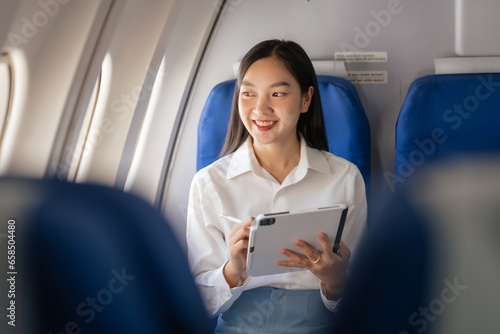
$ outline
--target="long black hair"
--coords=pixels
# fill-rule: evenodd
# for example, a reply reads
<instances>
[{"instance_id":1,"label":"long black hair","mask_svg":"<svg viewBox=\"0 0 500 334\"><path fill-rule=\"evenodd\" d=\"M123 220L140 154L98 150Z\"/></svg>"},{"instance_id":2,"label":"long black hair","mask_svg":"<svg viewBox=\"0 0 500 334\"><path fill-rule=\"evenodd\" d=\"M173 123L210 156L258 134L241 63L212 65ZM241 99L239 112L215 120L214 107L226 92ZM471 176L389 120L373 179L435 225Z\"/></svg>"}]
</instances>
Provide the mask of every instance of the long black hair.
<instances>
[{"instance_id":1,"label":"long black hair","mask_svg":"<svg viewBox=\"0 0 500 334\"><path fill-rule=\"evenodd\" d=\"M295 78L298 82L301 89L302 94L306 94L311 86L315 89L312 98L308 111L300 115L297 126L297 136L302 135L308 146L323 150L328 151L328 145L325 130L322 109L316 75L312 63L307 54L301 46L295 42L282 40L273 39L264 41L259 43L249 50L240 63L239 72L233 97L232 108L228 130L223 148L220 154L221 157L234 152L247 138L249 134L239 116L238 102L240 91L241 83L246 72L253 63L260 59L275 56Z\"/></svg>"}]
</instances>

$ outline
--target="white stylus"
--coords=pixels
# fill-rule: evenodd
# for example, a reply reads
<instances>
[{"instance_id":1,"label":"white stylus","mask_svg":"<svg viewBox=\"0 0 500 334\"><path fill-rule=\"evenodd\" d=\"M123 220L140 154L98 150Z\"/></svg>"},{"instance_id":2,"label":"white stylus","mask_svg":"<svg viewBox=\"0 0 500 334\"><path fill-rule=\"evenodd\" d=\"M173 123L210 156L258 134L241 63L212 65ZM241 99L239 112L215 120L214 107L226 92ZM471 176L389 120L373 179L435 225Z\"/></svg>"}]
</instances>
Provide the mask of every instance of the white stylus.
<instances>
[{"instance_id":1,"label":"white stylus","mask_svg":"<svg viewBox=\"0 0 500 334\"><path fill-rule=\"evenodd\" d=\"M220 217L232 222L236 223L240 223L243 221L239 219L231 216L226 215L221 213L220 216Z\"/></svg>"}]
</instances>

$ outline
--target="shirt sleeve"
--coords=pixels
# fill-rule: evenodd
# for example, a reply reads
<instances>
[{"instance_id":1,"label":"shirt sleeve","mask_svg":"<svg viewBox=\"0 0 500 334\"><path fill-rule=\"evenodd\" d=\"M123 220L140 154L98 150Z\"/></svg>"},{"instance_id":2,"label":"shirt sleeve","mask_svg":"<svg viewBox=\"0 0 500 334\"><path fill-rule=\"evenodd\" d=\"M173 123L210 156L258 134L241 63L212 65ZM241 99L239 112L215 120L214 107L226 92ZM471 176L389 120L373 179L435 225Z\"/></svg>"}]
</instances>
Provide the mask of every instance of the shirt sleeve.
<instances>
[{"instance_id":1,"label":"shirt sleeve","mask_svg":"<svg viewBox=\"0 0 500 334\"><path fill-rule=\"evenodd\" d=\"M188 257L193 276L204 301L208 313L212 317L228 309L244 290L243 285L230 289L223 275L223 268L229 258L229 253L223 232L218 227L218 223L220 208L220 200L210 182L206 182L208 175L196 174L191 186L188 207L186 236L188 249Z\"/></svg>"},{"instance_id":2,"label":"shirt sleeve","mask_svg":"<svg viewBox=\"0 0 500 334\"><path fill-rule=\"evenodd\" d=\"M319 288L322 300L326 308L331 312L335 312L336 310L337 305L340 303L341 297L338 301L330 300L325 296L322 286L322 282L320 281L319 285L320 284Z\"/></svg>"},{"instance_id":3,"label":"shirt sleeve","mask_svg":"<svg viewBox=\"0 0 500 334\"><path fill-rule=\"evenodd\" d=\"M356 253L357 246L362 236L366 229L367 211L367 205L365 185L362 175L357 168L353 166L353 170L348 181L347 188L348 193L347 198L348 211L342 239L349 248L352 254Z\"/></svg>"}]
</instances>

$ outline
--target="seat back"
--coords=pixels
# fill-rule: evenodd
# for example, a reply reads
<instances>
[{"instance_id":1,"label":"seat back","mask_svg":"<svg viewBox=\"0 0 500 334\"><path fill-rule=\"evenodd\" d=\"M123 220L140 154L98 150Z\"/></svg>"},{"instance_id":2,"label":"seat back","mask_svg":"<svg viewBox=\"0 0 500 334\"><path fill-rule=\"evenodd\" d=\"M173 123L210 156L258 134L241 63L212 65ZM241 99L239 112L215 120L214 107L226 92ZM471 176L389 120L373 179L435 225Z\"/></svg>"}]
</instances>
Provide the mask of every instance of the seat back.
<instances>
[{"instance_id":1,"label":"seat back","mask_svg":"<svg viewBox=\"0 0 500 334\"><path fill-rule=\"evenodd\" d=\"M13 271L17 271L16 291L17 327L21 332L64 333L68 332L103 333L209 333L209 324L201 299L188 266L187 259L169 227L159 212L138 198L114 189L100 186L32 180L0 179L0 215L6 226L8 220L16 229L16 266ZM2 307L6 307L2 298Z\"/></svg>"},{"instance_id":2,"label":"seat back","mask_svg":"<svg viewBox=\"0 0 500 334\"><path fill-rule=\"evenodd\" d=\"M476 152L485 153L495 151L500 151L500 88L500 73L461 74L432 75L420 78L411 85L400 112L396 127L396 147L395 151L396 175L402 178L406 178L413 174L417 167L429 161L442 158L448 155Z\"/></svg>"},{"instance_id":3,"label":"seat back","mask_svg":"<svg viewBox=\"0 0 500 334\"><path fill-rule=\"evenodd\" d=\"M418 170L414 177L396 190L381 206L380 215L370 217L369 230L351 262L349 281L336 314L338 319L334 333L380 334L385 333L500 333L500 319L497 311L500 291L497 287L500 274L500 238L498 220L500 213L500 156L494 155L478 159L464 156L440 160Z\"/></svg>"},{"instance_id":4,"label":"seat back","mask_svg":"<svg viewBox=\"0 0 500 334\"><path fill-rule=\"evenodd\" d=\"M318 76L318 83L324 117L327 139L330 152L355 164L363 176L368 193L370 174L370 133L369 124L355 87L345 79L328 76ZM198 126L197 170L207 166L217 159L222 148L226 134L230 116L233 96L236 80L229 80L216 85L212 90L205 104Z\"/></svg>"},{"instance_id":5,"label":"seat back","mask_svg":"<svg viewBox=\"0 0 500 334\"><path fill-rule=\"evenodd\" d=\"M395 167L396 181L403 181L414 173L417 168L427 162L443 158L449 155L469 155L473 153L488 153L500 151L500 69L500 49L497 44L484 42L500 27L498 20L489 20L499 7L499 3L491 0L455 0L455 49L458 57L435 59L435 74L417 79L411 86L401 109L396 128Z\"/></svg>"}]
</instances>

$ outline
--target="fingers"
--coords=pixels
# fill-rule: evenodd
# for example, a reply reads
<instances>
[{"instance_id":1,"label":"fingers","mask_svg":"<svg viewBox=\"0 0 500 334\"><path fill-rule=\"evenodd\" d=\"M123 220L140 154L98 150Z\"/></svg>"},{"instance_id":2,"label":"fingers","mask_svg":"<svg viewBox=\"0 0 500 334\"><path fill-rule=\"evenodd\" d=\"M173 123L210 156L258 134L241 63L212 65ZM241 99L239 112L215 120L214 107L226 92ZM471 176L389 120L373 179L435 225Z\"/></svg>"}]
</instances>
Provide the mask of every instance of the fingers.
<instances>
[{"instance_id":1,"label":"fingers","mask_svg":"<svg viewBox=\"0 0 500 334\"><path fill-rule=\"evenodd\" d=\"M329 254L333 255L332 246L326 234L322 232L321 232L317 234L324 253L325 254ZM338 250L335 254L341 258L347 260L347 262L350 258L351 254L349 249L342 240L339 245L339 249Z\"/></svg>"},{"instance_id":2,"label":"fingers","mask_svg":"<svg viewBox=\"0 0 500 334\"><path fill-rule=\"evenodd\" d=\"M246 270L246 260L249 241L250 226L254 220L252 216L243 221L234 225L233 229L228 238L229 246L229 252L230 258L224 267L223 272L225 278L230 287L235 287Z\"/></svg>"},{"instance_id":3,"label":"fingers","mask_svg":"<svg viewBox=\"0 0 500 334\"><path fill-rule=\"evenodd\" d=\"M311 262L315 262L318 258L319 255L317 251L308 244L305 242L301 240L294 240L294 244L300 248L304 254Z\"/></svg>"},{"instance_id":4,"label":"fingers","mask_svg":"<svg viewBox=\"0 0 500 334\"><path fill-rule=\"evenodd\" d=\"M336 254L342 258L344 260L349 261L351 254L350 250L345 244L343 241L341 241L339 247L339 249Z\"/></svg>"},{"instance_id":5,"label":"fingers","mask_svg":"<svg viewBox=\"0 0 500 334\"><path fill-rule=\"evenodd\" d=\"M254 220L253 216L248 218L235 225L234 226L232 231L230 234L230 236L234 234L239 231L244 230L249 230L250 226Z\"/></svg>"},{"instance_id":6,"label":"fingers","mask_svg":"<svg viewBox=\"0 0 500 334\"><path fill-rule=\"evenodd\" d=\"M321 232L319 233L318 234L318 238L320 241L321 246L324 254L333 254L332 247L332 246L328 237L325 233Z\"/></svg>"},{"instance_id":7,"label":"fingers","mask_svg":"<svg viewBox=\"0 0 500 334\"><path fill-rule=\"evenodd\" d=\"M281 253L289 257L291 259L287 261L286 260L278 261L277 260L276 265L281 266L293 267L308 268L308 264L311 264L311 261L306 257L302 255L300 255L292 251L285 249L281 249Z\"/></svg>"},{"instance_id":8,"label":"fingers","mask_svg":"<svg viewBox=\"0 0 500 334\"><path fill-rule=\"evenodd\" d=\"M246 259L246 251L244 251L248 248L249 238L250 226L254 219L253 217L250 217L240 223L236 224L233 229L228 238L231 258L239 257L243 260Z\"/></svg>"},{"instance_id":9,"label":"fingers","mask_svg":"<svg viewBox=\"0 0 500 334\"><path fill-rule=\"evenodd\" d=\"M278 266L293 267L298 268L296 267L302 268L306 268L305 266L301 265L294 261L277 261L276 264Z\"/></svg>"},{"instance_id":10,"label":"fingers","mask_svg":"<svg viewBox=\"0 0 500 334\"><path fill-rule=\"evenodd\" d=\"M239 240L244 238L248 239L249 235L249 228L244 227L242 228L233 230L230 234L229 237L230 243L235 243Z\"/></svg>"},{"instance_id":11,"label":"fingers","mask_svg":"<svg viewBox=\"0 0 500 334\"><path fill-rule=\"evenodd\" d=\"M230 242L232 239L234 244L235 243L239 240L243 238L247 238L248 240L249 235L250 227L255 218L251 217L250 217L239 223L234 226L232 231L229 235Z\"/></svg>"},{"instance_id":12,"label":"fingers","mask_svg":"<svg viewBox=\"0 0 500 334\"><path fill-rule=\"evenodd\" d=\"M294 244L301 249L303 255L287 249L282 249L281 253L289 257L291 261L278 261L276 265L298 267L310 269L316 268L318 269L325 266L330 266L336 264L346 263L349 261L351 254L349 249L342 240L337 253L333 253L331 244L327 235L323 233L318 233L318 238L322 248L322 252L319 252L304 241L295 239Z\"/></svg>"},{"instance_id":13,"label":"fingers","mask_svg":"<svg viewBox=\"0 0 500 334\"><path fill-rule=\"evenodd\" d=\"M314 264L319 262L321 254L305 242L300 240L295 240L294 244L301 249L304 255L300 254L287 249L282 249L281 253L289 257L291 261L278 261L276 264L280 266L297 267L310 269Z\"/></svg>"},{"instance_id":14,"label":"fingers","mask_svg":"<svg viewBox=\"0 0 500 334\"><path fill-rule=\"evenodd\" d=\"M233 227L233 231L237 229L245 228L250 227L251 223L253 222L255 218L254 217L250 217L246 219L237 224Z\"/></svg>"},{"instance_id":15,"label":"fingers","mask_svg":"<svg viewBox=\"0 0 500 334\"><path fill-rule=\"evenodd\" d=\"M333 254L328 237L323 233L319 233L318 236L323 252L319 253L313 248L305 242L300 240L295 240L294 244L300 248L304 255L295 252L287 249L282 249L281 253L287 256L290 259L275 262L278 266L304 268L308 270L322 281L328 292L328 297L334 300L338 300L343 292L346 280L346 275L347 267L351 254L349 248L341 241L338 252Z\"/></svg>"},{"instance_id":16,"label":"fingers","mask_svg":"<svg viewBox=\"0 0 500 334\"><path fill-rule=\"evenodd\" d=\"M238 239L233 245L234 251L235 249L235 254L239 253L248 248L249 240L247 239ZM245 253L246 255L246 252Z\"/></svg>"}]
</instances>

